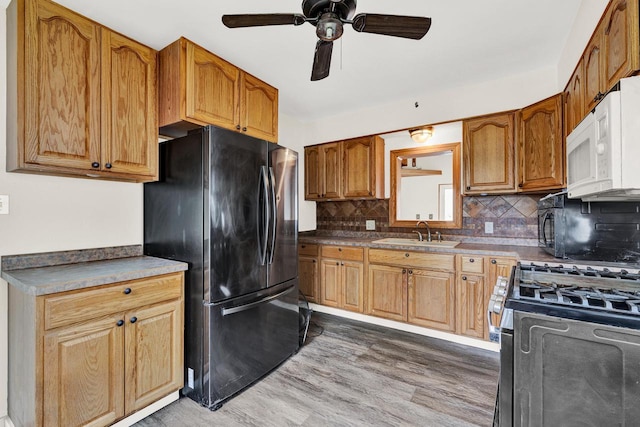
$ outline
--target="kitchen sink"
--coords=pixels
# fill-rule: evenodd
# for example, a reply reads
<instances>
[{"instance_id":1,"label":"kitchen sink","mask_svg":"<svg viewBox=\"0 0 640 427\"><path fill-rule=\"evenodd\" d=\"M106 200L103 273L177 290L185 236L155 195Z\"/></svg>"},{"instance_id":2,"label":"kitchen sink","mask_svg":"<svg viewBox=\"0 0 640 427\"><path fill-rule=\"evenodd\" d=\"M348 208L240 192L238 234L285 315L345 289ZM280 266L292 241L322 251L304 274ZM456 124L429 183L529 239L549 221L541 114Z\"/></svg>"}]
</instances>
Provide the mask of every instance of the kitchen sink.
<instances>
[{"instance_id":1,"label":"kitchen sink","mask_svg":"<svg viewBox=\"0 0 640 427\"><path fill-rule=\"evenodd\" d=\"M431 241L419 241L418 239L402 238L384 238L376 240L371 243L395 245L404 245L417 246L428 247L453 248L457 246L461 242L457 241L453 241L445 240L439 241L435 240Z\"/></svg>"}]
</instances>

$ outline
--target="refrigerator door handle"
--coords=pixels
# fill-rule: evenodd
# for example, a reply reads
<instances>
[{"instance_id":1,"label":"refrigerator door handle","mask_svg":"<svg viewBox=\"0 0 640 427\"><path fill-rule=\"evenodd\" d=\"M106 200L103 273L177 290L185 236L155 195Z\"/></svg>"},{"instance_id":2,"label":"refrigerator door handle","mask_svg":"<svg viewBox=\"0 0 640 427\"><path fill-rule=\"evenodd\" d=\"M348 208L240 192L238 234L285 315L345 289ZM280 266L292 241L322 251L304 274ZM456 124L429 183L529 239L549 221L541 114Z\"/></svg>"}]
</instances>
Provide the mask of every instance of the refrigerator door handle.
<instances>
[{"instance_id":1,"label":"refrigerator door handle","mask_svg":"<svg viewBox=\"0 0 640 427\"><path fill-rule=\"evenodd\" d=\"M258 217L258 238L260 253L261 251L260 258L261 265L265 265L267 261L268 232L269 230L268 225L270 221L269 196L269 186L266 166L261 166L261 170L259 187L259 191L265 202L264 210L258 212L258 216L262 215L262 223ZM263 227L260 227L261 223Z\"/></svg>"},{"instance_id":2,"label":"refrigerator door handle","mask_svg":"<svg viewBox=\"0 0 640 427\"><path fill-rule=\"evenodd\" d=\"M225 316L249 310L255 307L273 300L277 299L290 292L296 287L292 286L276 294L268 296L259 300L255 301L245 304L228 308L222 308L222 316Z\"/></svg>"},{"instance_id":3,"label":"refrigerator door handle","mask_svg":"<svg viewBox=\"0 0 640 427\"><path fill-rule=\"evenodd\" d=\"M271 206L271 238L268 263L271 264L273 263L275 248L276 241L277 221L277 209L278 209L276 201L276 188L275 190L276 183L272 167L269 167L270 188Z\"/></svg>"}]
</instances>

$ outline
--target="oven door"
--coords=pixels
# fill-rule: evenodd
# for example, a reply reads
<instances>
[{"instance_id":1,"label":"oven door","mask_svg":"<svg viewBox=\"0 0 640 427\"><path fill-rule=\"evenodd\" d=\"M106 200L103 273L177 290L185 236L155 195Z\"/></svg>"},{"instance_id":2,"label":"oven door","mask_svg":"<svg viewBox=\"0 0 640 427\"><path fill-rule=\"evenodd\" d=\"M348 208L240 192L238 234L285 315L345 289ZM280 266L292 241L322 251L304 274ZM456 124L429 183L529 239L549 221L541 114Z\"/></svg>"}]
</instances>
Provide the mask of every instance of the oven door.
<instances>
[{"instance_id":1,"label":"oven door","mask_svg":"<svg viewBox=\"0 0 640 427\"><path fill-rule=\"evenodd\" d=\"M514 388L513 404L514 426L559 426L563 425L588 426L624 426L637 425L640 418L640 368L640 331L636 330L517 311L514 314Z\"/></svg>"},{"instance_id":2,"label":"oven door","mask_svg":"<svg viewBox=\"0 0 640 427\"><path fill-rule=\"evenodd\" d=\"M595 113L590 113L567 137L567 183L568 197L575 198L590 194L597 191L596 146L597 141Z\"/></svg>"}]
</instances>

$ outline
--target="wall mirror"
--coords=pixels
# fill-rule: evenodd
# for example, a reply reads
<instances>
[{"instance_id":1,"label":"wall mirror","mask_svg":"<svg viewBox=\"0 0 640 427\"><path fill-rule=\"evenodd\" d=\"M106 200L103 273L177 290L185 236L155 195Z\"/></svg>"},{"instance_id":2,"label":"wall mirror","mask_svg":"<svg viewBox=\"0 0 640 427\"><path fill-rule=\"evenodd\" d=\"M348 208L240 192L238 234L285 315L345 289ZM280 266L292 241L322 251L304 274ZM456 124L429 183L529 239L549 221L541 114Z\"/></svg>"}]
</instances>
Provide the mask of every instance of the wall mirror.
<instances>
[{"instance_id":1,"label":"wall mirror","mask_svg":"<svg viewBox=\"0 0 640 427\"><path fill-rule=\"evenodd\" d=\"M461 163L461 153L460 142L432 145L394 150L390 151L390 227L415 227L417 221L424 220L433 228L462 228Z\"/></svg>"}]
</instances>

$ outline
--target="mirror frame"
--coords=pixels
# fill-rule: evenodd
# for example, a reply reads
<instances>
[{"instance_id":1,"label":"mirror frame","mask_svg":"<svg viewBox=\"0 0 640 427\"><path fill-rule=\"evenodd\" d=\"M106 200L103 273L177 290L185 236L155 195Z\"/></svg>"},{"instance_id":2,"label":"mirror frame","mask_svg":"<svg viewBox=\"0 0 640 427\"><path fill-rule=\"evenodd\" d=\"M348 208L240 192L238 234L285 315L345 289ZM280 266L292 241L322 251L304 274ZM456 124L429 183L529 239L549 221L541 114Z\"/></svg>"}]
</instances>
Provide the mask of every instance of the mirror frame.
<instances>
[{"instance_id":1,"label":"mirror frame","mask_svg":"<svg viewBox=\"0 0 640 427\"><path fill-rule=\"evenodd\" d=\"M390 152L390 191L389 214L389 221L390 227L402 227L407 228L416 227L416 221L408 220L401 220L397 219L397 208L398 186L400 182L401 161L400 157L413 157L446 151L452 151L452 159L453 163L452 172L452 184L454 192L454 216L452 221L427 221L430 227L437 229L450 228L462 228L462 205L461 182L461 142L450 143L395 150Z\"/></svg>"}]
</instances>

